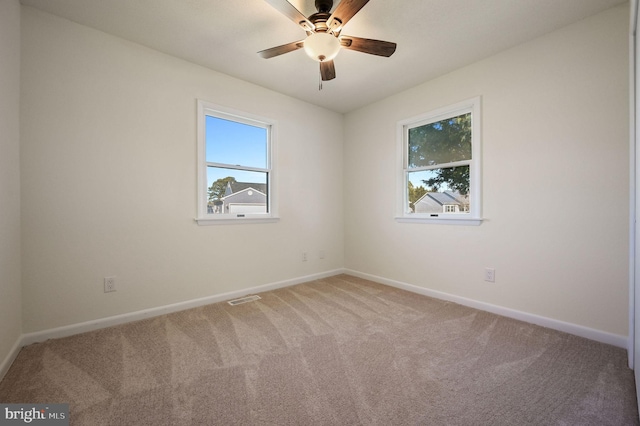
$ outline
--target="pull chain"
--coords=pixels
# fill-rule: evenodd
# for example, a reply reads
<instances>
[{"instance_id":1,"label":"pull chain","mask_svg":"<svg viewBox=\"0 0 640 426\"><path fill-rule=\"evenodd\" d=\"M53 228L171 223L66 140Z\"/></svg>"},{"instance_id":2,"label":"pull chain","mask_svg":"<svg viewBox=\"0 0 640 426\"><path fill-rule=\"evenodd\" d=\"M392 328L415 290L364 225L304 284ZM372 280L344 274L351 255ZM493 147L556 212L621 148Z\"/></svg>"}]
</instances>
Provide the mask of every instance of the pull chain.
<instances>
[{"instance_id":1,"label":"pull chain","mask_svg":"<svg viewBox=\"0 0 640 426\"><path fill-rule=\"evenodd\" d=\"M319 89L317 90L322 91L322 80L321 71L319 74Z\"/></svg>"}]
</instances>

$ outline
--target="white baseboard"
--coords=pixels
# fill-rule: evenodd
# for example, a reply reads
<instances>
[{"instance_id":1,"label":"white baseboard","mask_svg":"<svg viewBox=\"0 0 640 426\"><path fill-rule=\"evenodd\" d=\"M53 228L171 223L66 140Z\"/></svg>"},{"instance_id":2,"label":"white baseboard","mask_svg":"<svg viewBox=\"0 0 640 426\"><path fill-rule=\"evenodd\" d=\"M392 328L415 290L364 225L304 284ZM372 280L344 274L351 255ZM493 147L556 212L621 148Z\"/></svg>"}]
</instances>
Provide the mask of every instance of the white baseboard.
<instances>
[{"instance_id":1,"label":"white baseboard","mask_svg":"<svg viewBox=\"0 0 640 426\"><path fill-rule=\"evenodd\" d=\"M338 269L329 271L244 289L158 307L84 322L31 333L22 334L0 365L0 380L3 379L22 347L35 343L45 341L49 339L67 337L73 335L105 328L112 326L154 317L236 298L251 294L259 293L290 286L343 273L345 269Z\"/></svg>"},{"instance_id":2,"label":"white baseboard","mask_svg":"<svg viewBox=\"0 0 640 426\"><path fill-rule=\"evenodd\" d=\"M369 274L347 269L345 273L362 278L419 294L460 304L466 306L541 326L607 344L626 349L628 350L628 338L625 336L609 333L594 329L545 317L540 316L458 296L405 283L384 278Z\"/></svg>"},{"instance_id":3,"label":"white baseboard","mask_svg":"<svg viewBox=\"0 0 640 426\"><path fill-rule=\"evenodd\" d=\"M22 337L18 338L5 358L0 365L0 382L4 378L10 367L18 355L21 349L24 345L22 342Z\"/></svg>"},{"instance_id":4,"label":"white baseboard","mask_svg":"<svg viewBox=\"0 0 640 426\"><path fill-rule=\"evenodd\" d=\"M233 299L251 294L259 293L286 287L344 273L359 277L419 294L456 303L489 312L564 332L619 347L627 349L628 342L627 337L597 330L536 315L486 303L397 281L392 280L353 270L342 268L282 281L173 304L85 322L31 333L22 334L0 365L0 381L4 377L22 347L31 344L54 338L59 338L162 315Z\"/></svg>"},{"instance_id":5,"label":"white baseboard","mask_svg":"<svg viewBox=\"0 0 640 426\"><path fill-rule=\"evenodd\" d=\"M114 316L56 328L31 333L23 334L21 341L22 346L51 339L64 337L117 325L149 318L202 306L253 294L290 286L343 273L343 268L329 271L263 285L182 302Z\"/></svg>"}]
</instances>

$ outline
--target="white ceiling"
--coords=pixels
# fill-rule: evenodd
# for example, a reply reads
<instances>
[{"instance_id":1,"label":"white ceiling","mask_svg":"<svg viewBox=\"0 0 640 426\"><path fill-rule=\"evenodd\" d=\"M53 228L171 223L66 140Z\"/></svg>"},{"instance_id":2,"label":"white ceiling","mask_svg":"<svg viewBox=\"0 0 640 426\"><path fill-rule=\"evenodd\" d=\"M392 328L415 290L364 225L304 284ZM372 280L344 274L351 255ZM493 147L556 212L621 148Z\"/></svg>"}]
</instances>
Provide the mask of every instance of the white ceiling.
<instances>
[{"instance_id":1,"label":"white ceiling","mask_svg":"<svg viewBox=\"0 0 640 426\"><path fill-rule=\"evenodd\" d=\"M319 66L300 50L269 59L262 59L255 52L305 38L303 30L263 0L21 0L22 4L34 7L209 68L338 112L348 112L419 84L486 57L627 1L623 0L371 0L345 26L343 34L395 42L399 45L393 56L386 58L343 49L335 59L336 79L323 83L322 91L318 90ZM306 17L315 12L314 0L290 0Z\"/></svg>"}]
</instances>

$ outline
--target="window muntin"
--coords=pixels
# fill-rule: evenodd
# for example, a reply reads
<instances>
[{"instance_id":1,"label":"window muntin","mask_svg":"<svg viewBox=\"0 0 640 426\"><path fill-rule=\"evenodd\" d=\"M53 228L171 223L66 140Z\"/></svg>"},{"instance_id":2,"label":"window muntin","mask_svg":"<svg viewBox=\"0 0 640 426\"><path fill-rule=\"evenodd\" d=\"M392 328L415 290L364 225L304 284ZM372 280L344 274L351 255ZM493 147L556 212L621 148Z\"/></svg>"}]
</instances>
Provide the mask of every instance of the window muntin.
<instances>
[{"instance_id":1,"label":"window muntin","mask_svg":"<svg viewBox=\"0 0 640 426\"><path fill-rule=\"evenodd\" d=\"M402 148L402 174L399 178L399 187L401 203L398 218L431 222L452 220L467 221L471 224L478 224L481 216L480 179L480 98L474 99L398 123L400 144Z\"/></svg>"},{"instance_id":2,"label":"window muntin","mask_svg":"<svg viewBox=\"0 0 640 426\"><path fill-rule=\"evenodd\" d=\"M214 222L275 218L273 198L272 142L274 124L268 120L216 106L202 101L198 101L198 142L199 148L198 223L203 224Z\"/></svg>"}]
</instances>

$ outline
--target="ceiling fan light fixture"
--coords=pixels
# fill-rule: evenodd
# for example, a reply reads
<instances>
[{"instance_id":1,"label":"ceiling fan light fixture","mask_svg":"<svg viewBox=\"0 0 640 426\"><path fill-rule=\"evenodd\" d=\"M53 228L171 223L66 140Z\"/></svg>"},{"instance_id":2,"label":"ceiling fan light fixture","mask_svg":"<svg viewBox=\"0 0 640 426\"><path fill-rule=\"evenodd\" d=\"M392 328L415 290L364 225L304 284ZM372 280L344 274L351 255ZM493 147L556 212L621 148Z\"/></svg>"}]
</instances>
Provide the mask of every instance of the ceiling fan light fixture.
<instances>
[{"instance_id":1,"label":"ceiling fan light fixture","mask_svg":"<svg viewBox=\"0 0 640 426\"><path fill-rule=\"evenodd\" d=\"M335 58L339 52L340 48L340 42L334 35L324 32L315 32L306 38L304 42L304 49L309 57L319 62L329 61Z\"/></svg>"}]
</instances>

